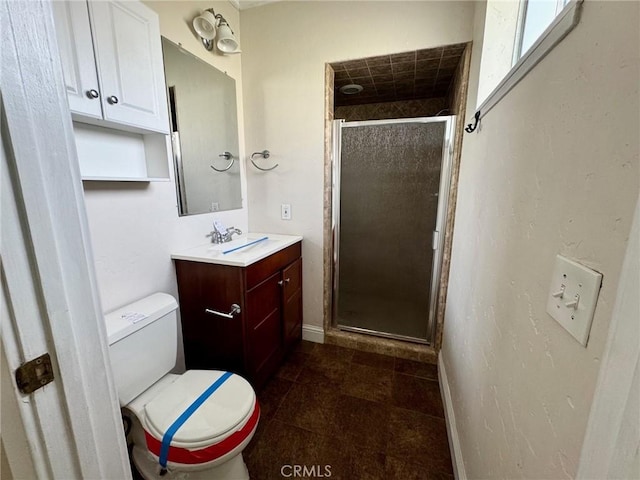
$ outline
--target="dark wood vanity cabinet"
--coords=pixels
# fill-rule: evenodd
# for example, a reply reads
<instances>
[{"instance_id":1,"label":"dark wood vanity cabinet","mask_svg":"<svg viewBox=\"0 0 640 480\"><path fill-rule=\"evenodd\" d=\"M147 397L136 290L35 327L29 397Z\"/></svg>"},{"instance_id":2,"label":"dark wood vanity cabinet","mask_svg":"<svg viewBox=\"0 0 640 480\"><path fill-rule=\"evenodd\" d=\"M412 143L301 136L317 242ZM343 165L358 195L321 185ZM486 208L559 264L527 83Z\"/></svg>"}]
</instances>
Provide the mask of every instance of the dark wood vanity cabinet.
<instances>
[{"instance_id":1,"label":"dark wood vanity cabinet","mask_svg":"<svg viewBox=\"0 0 640 480\"><path fill-rule=\"evenodd\" d=\"M243 375L258 389L279 366L288 350L301 339L302 325L302 272L301 243L298 242L247 267L241 267L182 260L175 260L178 284L183 339L187 369L220 369L232 371ZM233 304L239 305L241 311L227 318L206 312L207 310L230 314Z\"/></svg>"}]
</instances>

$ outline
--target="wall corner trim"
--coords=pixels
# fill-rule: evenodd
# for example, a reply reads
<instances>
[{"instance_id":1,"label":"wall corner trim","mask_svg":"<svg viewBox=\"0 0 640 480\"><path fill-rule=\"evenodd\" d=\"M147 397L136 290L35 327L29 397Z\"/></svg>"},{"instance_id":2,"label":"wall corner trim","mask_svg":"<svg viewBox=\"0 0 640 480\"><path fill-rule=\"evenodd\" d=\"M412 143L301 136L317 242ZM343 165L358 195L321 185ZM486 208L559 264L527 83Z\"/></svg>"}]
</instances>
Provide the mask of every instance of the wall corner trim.
<instances>
[{"instance_id":1,"label":"wall corner trim","mask_svg":"<svg viewBox=\"0 0 640 480\"><path fill-rule=\"evenodd\" d=\"M324 338L324 328L312 325L304 325L303 323L302 330L302 339L316 343L325 343Z\"/></svg>"},{"instance_id":2,"label":"wall corner trim","mask_svg":"<svg viewBox=\"0 0 640 480\"><path fill-rule=\"evenodd\" d=\"M456 424L455 417L449 385L442 353L441 350L438 355L438 378L444 406L448 440L451 453L455 479L458 480L467 480L464 461L462 455L460 441Z\"/></svg>"}]
</instances>

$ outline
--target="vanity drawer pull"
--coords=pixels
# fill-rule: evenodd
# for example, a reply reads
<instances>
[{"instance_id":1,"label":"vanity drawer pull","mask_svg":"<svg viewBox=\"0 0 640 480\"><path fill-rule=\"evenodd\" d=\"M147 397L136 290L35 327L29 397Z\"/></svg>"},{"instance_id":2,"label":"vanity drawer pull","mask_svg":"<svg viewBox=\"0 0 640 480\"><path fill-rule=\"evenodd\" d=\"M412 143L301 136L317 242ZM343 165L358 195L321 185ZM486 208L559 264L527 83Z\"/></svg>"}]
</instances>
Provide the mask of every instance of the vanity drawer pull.
<instances>
[{"instance_id":1,"label":"vanity drawer pull","mask_svg":"<svg viewBox=\"0 0 640 480\"><path fill-rule=\"evenodd\" d=\"M235 303L231 305L231 311L228 313L220 312L215 310L209 309L205 309L205 313L208 313L227 318L231 319L234 318L234 315L241 312L240 306L239 305Z\"/></svg>"}]
</instances>

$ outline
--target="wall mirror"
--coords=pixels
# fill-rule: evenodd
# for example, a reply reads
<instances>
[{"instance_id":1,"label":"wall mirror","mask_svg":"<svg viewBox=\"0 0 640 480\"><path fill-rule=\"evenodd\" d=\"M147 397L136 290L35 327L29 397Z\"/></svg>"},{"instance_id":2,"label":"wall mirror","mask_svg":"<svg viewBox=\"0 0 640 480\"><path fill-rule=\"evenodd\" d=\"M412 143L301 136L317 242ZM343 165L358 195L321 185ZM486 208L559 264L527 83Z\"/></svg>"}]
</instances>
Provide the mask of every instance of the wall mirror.
<instances>
[{"instance_id":1,"label":"wall mirror","mask_svg":"<svg viewBox=\"0 0 640 480\"><path fill-rule=\"evenodd\" d=\"M236 93L235 80L162 36L162 44L171 123L171 134L179 212L181 216L242 208Z\"/></svg>"}]
</instances>

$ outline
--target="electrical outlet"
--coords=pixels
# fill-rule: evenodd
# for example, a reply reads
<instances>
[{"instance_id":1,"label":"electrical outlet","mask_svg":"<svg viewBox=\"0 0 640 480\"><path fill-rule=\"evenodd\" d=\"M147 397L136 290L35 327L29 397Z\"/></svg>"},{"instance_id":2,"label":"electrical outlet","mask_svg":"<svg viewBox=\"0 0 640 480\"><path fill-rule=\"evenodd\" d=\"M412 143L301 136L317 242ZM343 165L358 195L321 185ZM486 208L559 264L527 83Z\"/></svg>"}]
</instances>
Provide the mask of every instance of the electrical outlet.
<instances>
[{"instance_id":1,"label":"electrical outlet","mask_svg":"<svg viewBox=\"0 0 640 480\"><path fill-rule=\"evenodd\" d=\"M281 219L286 220L291 220L291 205L289 204L281 204Z\"/></svg>"},{"instance_id":2,"label":"electrical outlet","mask_svg":"<svg viewBox=\"0 0 640 480\"><path fill-rule=\"evenodd\" d=\"M211 205L211 211L214 212L219 211L219 203L217 202L212 202Z\"/></svg>"}]
</instances>

